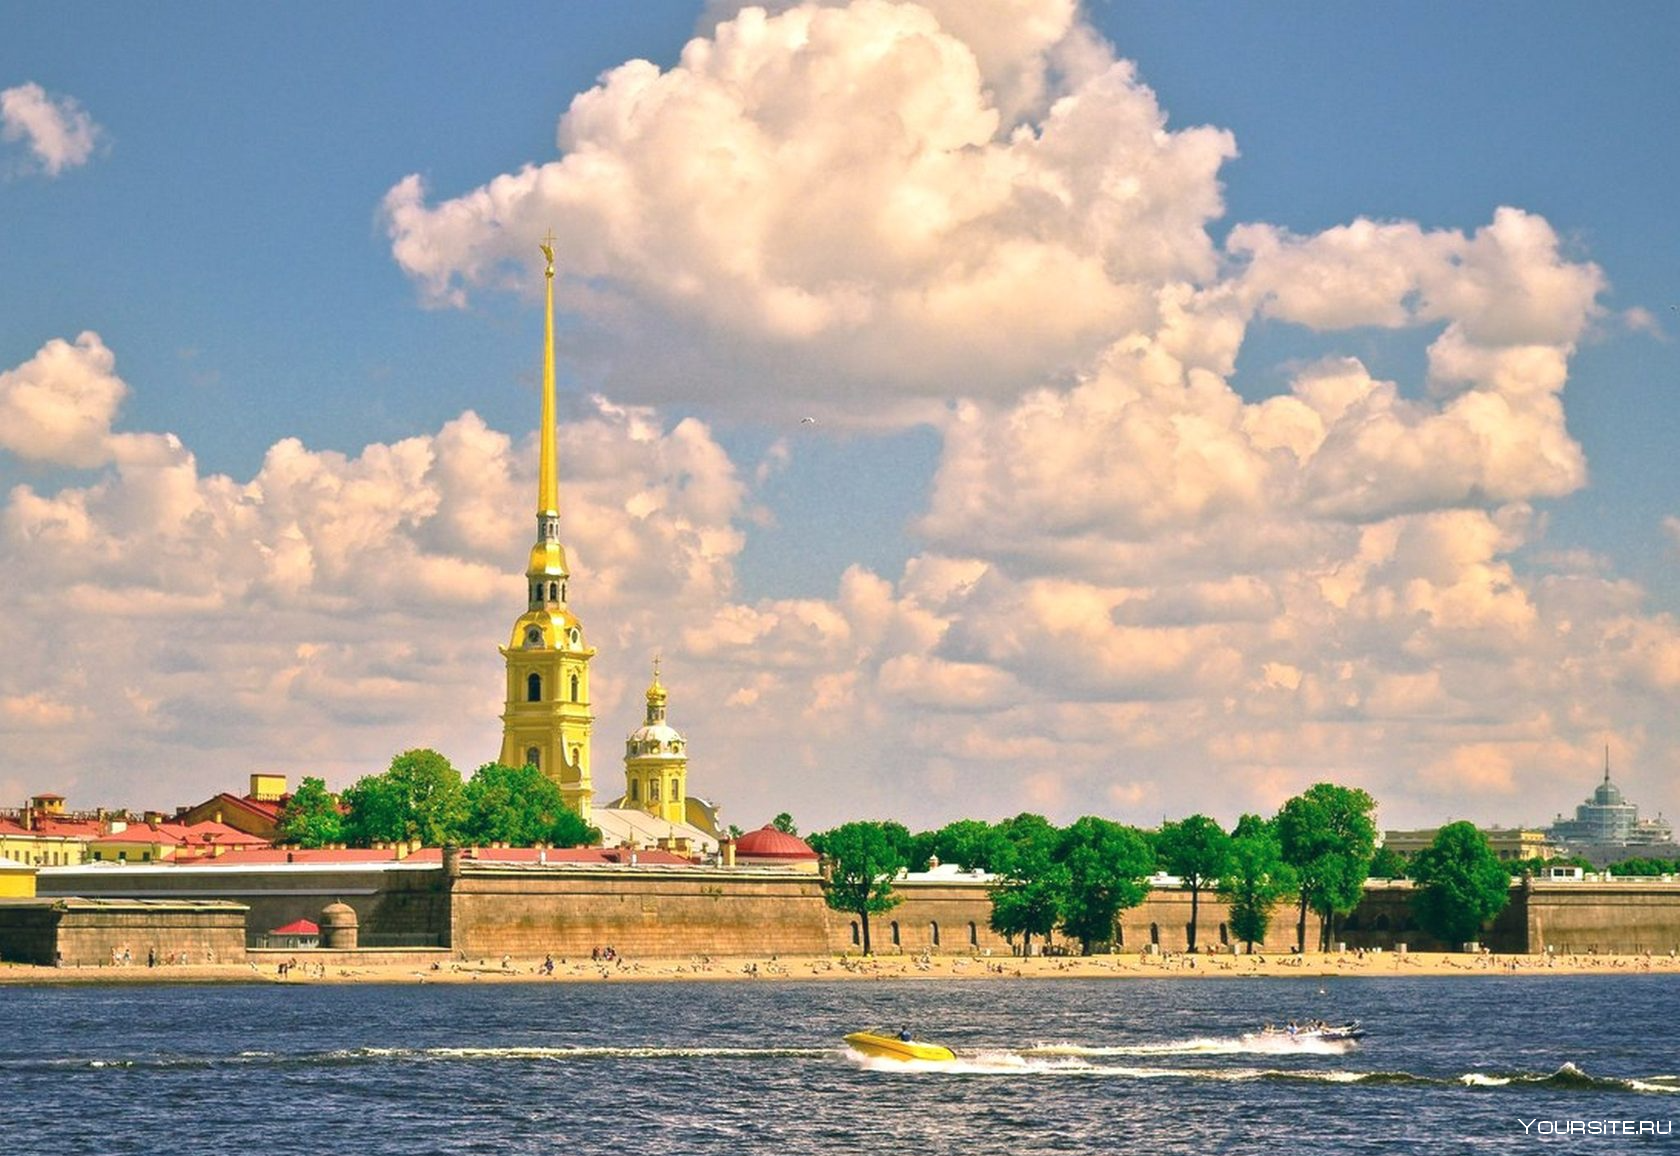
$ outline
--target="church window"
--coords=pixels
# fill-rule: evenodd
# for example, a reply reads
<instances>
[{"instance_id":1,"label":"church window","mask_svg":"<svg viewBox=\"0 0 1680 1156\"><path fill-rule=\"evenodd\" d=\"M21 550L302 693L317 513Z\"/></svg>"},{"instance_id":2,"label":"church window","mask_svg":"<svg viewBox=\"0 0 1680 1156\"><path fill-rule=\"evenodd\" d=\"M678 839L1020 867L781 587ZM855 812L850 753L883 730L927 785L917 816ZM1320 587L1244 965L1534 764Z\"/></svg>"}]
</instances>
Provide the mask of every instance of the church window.
<instances>
[{"instance_id":1,"label":"church window","mask_svg":"<svg viewBox=\"0 0 1680 1156\"><path fill-rule=\"evenodd\" d=\"M900 931L900 924L895 920L890 923L890 939L892 944L896 946L901 944Z\"/></svg>"},{"instance_id":2,"label":"church window","mask_svg":"<svg viewBox=\"0 0 1680 1156\"><path fill-rule=\"evenodd\" d=\"M572 702L575 703L579 701L579 689L580 685L579 678L575 673L570 677L570 697Z\"/></svg>"},{"instance_id":3,"label":"church window","mask_svg":"<svg viewBox=\"0 0 1680 1156\"><path fill-rule=\"evenodd\" d=\"M972 946L978 946L978 930L976 922L970 920L967 925L968 943Z\"/></svg>"},{"instance_id":4,"label":"church window","mask_svg":"<svg viewBox=\"0 0 1680 1156\"><path fill-rule=\"evenodd\" d=\"M659 786L659 780L650 780L649 787L649 802L658 802L660 799Z\"/></svg>"},{"instance_id":5,"label":"church window","mask_svg":"<svg viewBox=\"0 0 1680 1156\"><path fill-rule=\"evenodd\" d=\"M640 785L638 780L631 780L630 787L629 798L631 802L639 802L640 798Z\"/></svg>"},{"instance_id":6,"label":"church window","mask_svg":"<svg viewBox=\"0 0 1680 1156\"><path fill-rule=\"evenodd\" d=\"M931 945L936 947L940 945L940 930L937 921L930 922L930 933Z\"/></svg>"},{"instance_id":7,"label":"church window","mask_svg":"<svg viewBox=\"0 0 1680 1156\"><path fill-rule=\"evenodd\" d=\"M566 601L566 594L567 584L562 582L560 589L560 600L562 603Z\"/></svg>"},{"instance_id":8,"label":"church window","mask_svg":"<svg viewBox=\"0 0 1680 1156\"><path fill-rule=\"evenodd\" d=\"M527 702L542 702L541 689L541 675L532 672L527 678Z\"/></svg>"},{"instance_id":9,"label":"church window","mask_svg":"<svg viewBox=\"0 0 1680 1156\"><path fill-rule=\"evenodd\" d=\"M548 600L557 602L558 584L552 582L548 584Z\"/></svg>"},{"instance_id":10,"label":"church window","mask_svg":"<svg viewBox=\"0 0 1680 1156\"><path fill-rule=\"evenodd\" d=\"M680 797L677 780L673 778L669 783L667 798L673 801L677 801Z\"/></svg>"},{"instance_id":11,"label":"church window","mask_svg":"<svg viewBox=\"0 0 1680 1156\"><path fill-rule=\"evenodd\" d=\"M541 770L540 754L540 750L536 747L527 748L526 755L525 764Z\"/></svg>"}]
</instances>

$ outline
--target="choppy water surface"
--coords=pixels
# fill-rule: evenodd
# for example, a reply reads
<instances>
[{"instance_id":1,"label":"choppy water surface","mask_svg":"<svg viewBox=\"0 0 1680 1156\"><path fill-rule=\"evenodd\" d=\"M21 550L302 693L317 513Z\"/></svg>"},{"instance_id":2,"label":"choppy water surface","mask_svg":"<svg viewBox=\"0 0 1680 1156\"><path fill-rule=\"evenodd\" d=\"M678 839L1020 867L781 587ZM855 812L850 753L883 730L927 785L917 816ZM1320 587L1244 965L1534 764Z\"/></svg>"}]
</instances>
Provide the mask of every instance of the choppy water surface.
<instances>
[{"instance_id":1,"label":"choppy water surface","mask_svg":"<svg viewBox=\"0 0 1680 1156\"><path fill-rule=\"evenodd\" d=\"M1673 976L1356 979L785 982L378 986L0 987L0 1152L59 1152L284 1150L393 1156L421 1153L829 1153L841 1150L1034 1154L1079 1152L1202 1153L1567 1151L1680 1150L1680 1059L1672 1042L1680 998ZM948 1044L956 1061L912 1064L865 1058L844 1047L843 1033L884 1024ZM1299 1044L1249 1035L1264 1022L1360 1019L1371 1033L1359 1044ZM1668 1135L1621 1135L1643 1123Z\"/></svg>"}]
</instances>

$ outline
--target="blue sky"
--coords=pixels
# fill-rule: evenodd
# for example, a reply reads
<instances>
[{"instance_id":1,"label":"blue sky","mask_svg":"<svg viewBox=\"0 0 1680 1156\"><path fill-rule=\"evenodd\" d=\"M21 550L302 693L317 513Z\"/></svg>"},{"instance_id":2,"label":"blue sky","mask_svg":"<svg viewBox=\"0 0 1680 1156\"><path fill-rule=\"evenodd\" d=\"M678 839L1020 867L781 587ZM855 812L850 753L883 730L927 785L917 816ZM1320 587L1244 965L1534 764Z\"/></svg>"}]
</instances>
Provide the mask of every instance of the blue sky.
<instances>
[{"instance_id":1,"label":"blue sky","mask_svg":"<svg viewBox=\"0 0 1680 1156\"><path fill-rule=\"evenodd\" d=\"M93 395L92 439L174 437L192 459L189 512L141 478L172 450L0 448L0 485L87 515L116 575L102 610L68 549L50 558L16 512L0 558L14 592L0 609L16 664L0 685L0 783L7 797L54 788L85 804L188 802L270 766L343 786L405 745L437 744L467 769L495 753L496 642L517 604L542 315L523 231L540 222L561 232L564 419L580 441L575 556L614 559L577 607L599 644L597 778L609 796L650 653L666 654L674 720L695 740L695 782L743 824L791 807L817 824L875 812L924 823L1032 809L1150 821L1197 806L1207 781L1230 783L1230 819L1328 775L1367 784L1395 822L1541 820L1584 796L1605 742L1636 801L1674 808L1680 474L1667 463L1680 432L1676 187L1680 20L1667 5L1225 5L1032 2L935 11L893 47L940 39L940 86L915 56L900 89L813 91L774 61L779 32L738 50L780 89L748 110L785 165L802 136L832 159L885 123L962 137L990 107L1000 164L1012 124L1045 135L1057 96L1148 111L1147 90L1091 88L1114 59L1132 61L1172 135L1203 125L1229 133L1229 147L1186 135L1181 157L1138 174L1148 212L1081 206L1081 220L988 216L978 241L941 237L942 278L1011 228L1030 239L1104 228L1109 299L1080 292L1077 244L1012 304L919 309L953 286L907 273L889 223L918 224L899 206L874 230L845 235L860 211L959 195L920 171L869 171L881 188L773 170L752 188L777 210L731 251L727 200L692 217L677 180L707 181L706 141L673 135L670 186L637 185L641 218L559 164L591 150L657 176L650 138L578 119L564 151L555 133L572 100L639 58L666 84L704 68L678 55L736 9L654 1L628 5L186 7L17 6L0 43L0 91L25 90L94 126L86 156L50 165L16 113L0 149L0 372L20 376L46 346L91 331L113 360ZM1251 408L1344 357L1426 410L1456 395L1430 382L1431 347L1464 318L1437 270L1393 308L1355 317L1303 298L1323 256L1263 278L1231 238L1262 226L1292 251L1356 219L1471 239L1504 206L1550 230L1536 261L1591 301L1533 306L1568 363L1560 424L1535 410L1550 449L1525 473L1505 448L1389 508L1276 520L1277 535L1239 558L1205 512L1180 523L1121 497L1073 509L1051 461L1036 475L1017 451L1008 508L976 489L1038 390L1065 401L1127 333L1165 347L1153 305L1162 284L1246 297L1231 366L1202 365ZM431 499L321 518L293 494L285 522L264 462L285 438L310 455L311 495L363 493L371 448L434 440L468 409L512 448L482 451L515 509L494 533L441 522L470 476L422 471ZM1160 637L1094 634L1033 607L1082 605L1122 627L1191 581L1271 608L1141 615ZM1352 600L1317 617L1295 601L1306 575L1344 574L1387 533L1402 543ZM279 558L285 534L307 541L313 567L281 595L244 570L252 553ZM1479 512L1420 580L1401 554L1418 524ZM405 546L444 571L393 603L368 572L398 566ZM489 211L472 197L530 166L551 166L559 193L524 189ZM885 5L860 7L812 44L873 43ZM1264 524L1317 483L1305 477L1240 496ZM1031 11L1066 34L1035 48L1010 30ZM1522 598L1465 626L1470 588ZM627 80L597 90L619 118L642 116ZM1134 153L1091 154L1112 198ZM268 494L252 528L217 488ZM86 735L107 728L140 736L124 758ZM266 639L261 652L220 644L241 620ZM1055 162L1054 180L1077 185L1084 141ZM1128 263L1164 237L1178 256L1140 271ZM1419 458L1357 466L1373 488ZM94 617L103 643L66 642L65 624ZM1456 436L1421 440L1423 461L1473 444ZM1182 513L1191 481L1166 479L1159 502ZM1388 234L1393 265L1425 260L1412 240ZM972 403L980 430L965 452L952 424ZM1487 669L1533 670L1479 697ZM1480 555L1462 544L1491 526L1503 536ZM396 655L370 658L383 630L403 639ZM400 542L354 526L401 521ZM1043 92L1020 79L1051 61ZM1202 194L1223 204L1178 218ZM1055 457L1055 437L1019 449Z\"/></svg>"}]
</instances>

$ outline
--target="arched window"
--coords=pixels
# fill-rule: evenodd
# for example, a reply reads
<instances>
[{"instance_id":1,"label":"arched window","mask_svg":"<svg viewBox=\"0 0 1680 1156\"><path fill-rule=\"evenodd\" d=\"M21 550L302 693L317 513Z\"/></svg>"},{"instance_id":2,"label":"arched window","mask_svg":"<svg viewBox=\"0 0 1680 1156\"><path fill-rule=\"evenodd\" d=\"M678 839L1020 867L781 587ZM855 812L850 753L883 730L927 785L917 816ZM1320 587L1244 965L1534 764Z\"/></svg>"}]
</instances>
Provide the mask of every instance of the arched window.
<instances>
[{"instance_id":1,"label":"arched window","mask_svg":"<svg viewBox=\"0 0 1680 1156\"><path fill-rule=\"evenodd\" d=\"M936 947L940 945L940 930L937 921L930 922L930 932L931 944Z\"/></svg>"},{"instance_id":2,"label":"arched window","mask_svg":"<svg viewBox=\"0 0 1680 1156\"><path fill-rule=\"evenodd\" d=\"M1390 921L1389 916L1385 913L1377 915L1375 921L1375 930L1384 932L1390 930Z\"/></svg>"},{"instance_id":3,"label":"arched window","mask_svg":"<svg viewBox=\"0 0 1680 1156\"><path fill-rule=\"evenodd\" d=\"M527 676L526 685L527 702L542 702L541 687L541 676L537 673L532 673Z\"/></svg>"},{"instance_id":4,"label":"arched window","mask_svg":"<svg viewBox=\"0 0 1680 1156\"><path fill-rule=\"evenodd\" d=\"M1157 923L1152 922L1150 925L1150 940L1151 944L1158 946L1160 941L1159 936L1159 928Z\"/></svg>"},{"instance_id":5,"label":"arched window","mask_svg":"<svg viewBox=\"0 0 1680 1156\"><path fill-rule=\"evenodd\" d=\"M560 589L560 600L562 603L566 601L566 593L567 587L566 583L562 583Z\"/></svg>"},{"instance_id":6,"label":"arched window","mask_svg":"<svg viewBox=\"0 0 1680 1156\"><path fill-rule=\"evenodd\" d=\"M967 923L968 943L972 946L978 946L978 931L976 922L972 921Z\"/></svg>"},{"instance_id":7,"label":"arched window","mask_svg":"<svg viewBox=\"0 0 1680 1156\"><path fill-rule=\"evenodd\" d=\"M649 783L649 802L656 802L660 801L660 797L659 780L653 778Z\"/></svg>"},{"instance_id":8,"label":"arched window","mask_svg":"<svg viewBox=\"0 0 1680 1156\"><path fill-rule=\"evenodd\" d=\"M548 601L558 601L558 583L550 582L548 586Z\"/></svg>"},{"instance_id":9,"label":"arched window","mask_svg":"<svg viewBox=\"0 0 1680 1156\"><path fill-rule=\"evenodd\" d=\"M640 797L640 785L638 780L631 780L629 798L631 802L638 802Z\"/></svg>"},{"instance_id":10,"label":"arched window","mask_svg":"<svg viewBox=\"0 0 1680 1156\"><path fill-rule=\"evenodd\" d=\"M536 747L527 748L525 761L527 765L541 769L540 750Z\"/></svg>"},{"instance_id":11,"label":"arched window","mask_svg":"<svg viewBox=\"0 0 1680 1156\"><path fill-rule=\"evenodd\" d=\"M668 783L667 799L674 802L679 800L681 796L677 779L673 778Z\"/></svg>"},{"instance_id":12,"label":"arched window","mask_svg":"<svg viewBox=\"0 0 1680 1156\"><path fill-rule=\"evenodd\" d=\"M1222 946L1229 946L1229 934L1227 925L1223 922L1218 925L1218 933L1219 941Z\"/></svg>"},{"instance_id":13,"label":"arched window","mask_svg":"<svg viewBox=\"0 0 1680 1156\"><path fill-rule=\"evenodd\" d=\"M861 946L861 938L860 925L856 920L851 922L851 942L853 946Z\"/></svg>"},{"instance_id":14,"label":"arched window","mask_svg":"<svg viewBox=\"0 0 1680 1156\"><path fill-rule=\"evenodd\" d=\"M579 692L580 684L578 674L572 674L570 678L570 698L573 703L579 702Z\"/></svg>"},{"instance_id":15,"label":"arched window","mask_svg":"<svg viewBox=\"0 0 1680 1156\"><path fill-rule=\"evenodd\" d=\"M896 946L901 944L900 931L900 924L895 920L890 923L890 939L892 944Z\"/></svg>"}]
</instances>

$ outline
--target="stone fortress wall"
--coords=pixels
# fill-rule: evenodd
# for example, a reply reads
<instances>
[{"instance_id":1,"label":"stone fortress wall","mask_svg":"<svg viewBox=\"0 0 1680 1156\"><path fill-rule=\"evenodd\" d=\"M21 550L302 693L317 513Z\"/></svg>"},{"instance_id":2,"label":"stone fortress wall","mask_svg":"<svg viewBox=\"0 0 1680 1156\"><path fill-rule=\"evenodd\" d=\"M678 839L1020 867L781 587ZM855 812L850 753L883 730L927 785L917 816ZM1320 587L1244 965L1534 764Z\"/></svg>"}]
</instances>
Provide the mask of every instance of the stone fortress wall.
<instances>
[{"instance_id":1,"label":"stone fortress wall","mask_svg":"<svg viewBox=\"0 0 1680 1156\"><path fill-rule=\"evenodd\" d=\"M241 870L148 868L46 871L38 878L41 894L188 904L227 900L246 907L244 946L256 947L267 930L301 918L317 921L324 906L339 900L356 910L362 948L444 948L461 957L575 957L609 945L621 956L678 958L693 955L828 955L862 950L857 918L827 908L817 876L773 869L503 864L457 861L448 868L435 864L383 864L379 870L288 866ZM1483 936L1484 945L1497 952L1624 952L1680 949L1680 881L1532 882L1514 887L1511 904ZM961 878L900 884L901 904L871 920L872 947L878 954L1011 954L1011 946L988 927L990 900L985 881ZM1349 949L1453 950L1421 934L1409 910L1410 884L1378 882L1336 936ZM1178 952L1187 948L1190 894L1178 889L1156 889L1142 905L1122 913L1116 950ZM1198 945L1203 951L1233 949L1226 905L1205 893L1199 902ZM1295 942L1296 910L1280 904L1259 951L1286 954ZM16 921L0 924L0 954L17 959L17 943L34 935ZM1320 927L1309 917L1307 943L1317 945Z\"/></svg>"}]
</instances>

